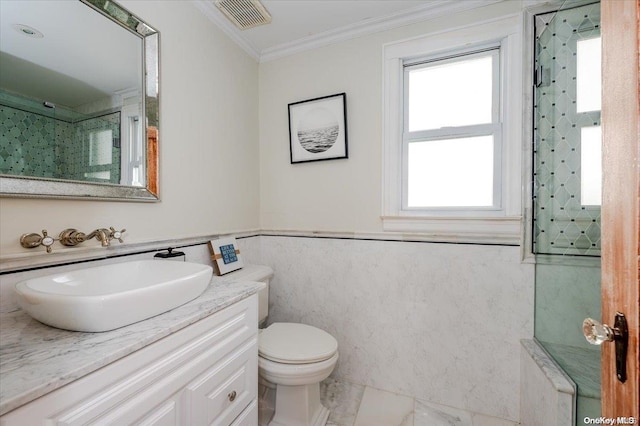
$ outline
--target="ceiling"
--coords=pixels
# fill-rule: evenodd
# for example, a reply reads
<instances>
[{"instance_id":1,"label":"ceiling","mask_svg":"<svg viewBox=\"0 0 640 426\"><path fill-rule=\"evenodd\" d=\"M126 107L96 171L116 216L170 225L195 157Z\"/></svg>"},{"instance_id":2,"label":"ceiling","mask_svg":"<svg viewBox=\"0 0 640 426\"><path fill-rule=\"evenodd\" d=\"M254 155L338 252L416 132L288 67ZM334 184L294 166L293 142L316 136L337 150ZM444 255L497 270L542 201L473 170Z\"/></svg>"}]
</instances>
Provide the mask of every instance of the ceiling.
<instances>
[{"instance_id":1,"label":"ceiling","mask_svg":"<svg viewBox=\"0 0 640 426\"><path fill-rule=\"evenodd\" d=\"M191 0L195 5L211 20L256 59L262 62L323 45L432 18L446 14L478 7L504 0L414 0L410 1L394 0L261 0L272 17L272 23L245 30L237 29L216 7L213 0Z\"/></svg>"},{"instance_id":2,"label":"ceiling","mask_svg":"<svg viewBox=\"0 0 640 426\"><path fill-rule=\"evenodd\" d=\"M18 93L37 99L42 99L69 107L74 107L99 100L118 91L140 89L142 76L139 65L142 60L142 43L140 38L78 1L31 0L27 1L0 1L0 55L3 70L0 74L0 86L11 92ZM14 27L18 24L26 25L43 33L41 38L30 37Z\"/></svg>"}]
</instances>

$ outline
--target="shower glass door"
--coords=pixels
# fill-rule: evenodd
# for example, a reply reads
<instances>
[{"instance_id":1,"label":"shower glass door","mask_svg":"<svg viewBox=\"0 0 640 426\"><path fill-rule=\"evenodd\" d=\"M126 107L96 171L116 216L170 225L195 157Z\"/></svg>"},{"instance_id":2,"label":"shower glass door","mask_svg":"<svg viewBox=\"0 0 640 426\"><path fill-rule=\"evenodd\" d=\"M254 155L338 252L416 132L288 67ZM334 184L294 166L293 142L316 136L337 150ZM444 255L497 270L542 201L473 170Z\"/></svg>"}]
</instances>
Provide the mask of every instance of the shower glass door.
<instances>
[{"instance_id":1,"label":"shower glass door","mask_svg":"<svg viewBox=\"0 0 640 426\"><path fill-rule=\"evenodd\" d=\"M535 50L533 202L534 217L533 234L533 250L536 256L535 337L577 385L577 424L581 425L585 417L598 417L600 413L600 349L588 344L582 334L581 323L585 317L600 318L600 275L601 169L600 96L601 91L600 58L600 3L573 2L560 10L535 16Z\"/></svg>"}]
</instances>

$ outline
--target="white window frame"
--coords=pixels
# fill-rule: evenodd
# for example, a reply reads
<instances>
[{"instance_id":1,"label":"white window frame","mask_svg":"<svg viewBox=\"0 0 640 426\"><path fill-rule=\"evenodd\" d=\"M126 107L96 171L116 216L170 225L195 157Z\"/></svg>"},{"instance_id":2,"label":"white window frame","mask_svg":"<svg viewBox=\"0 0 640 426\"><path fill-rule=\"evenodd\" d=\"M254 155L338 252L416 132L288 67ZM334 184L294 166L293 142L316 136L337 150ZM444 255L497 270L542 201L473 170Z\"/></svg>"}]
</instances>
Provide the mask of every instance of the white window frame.
<instances>
[{"instance_id":1,"label":"white window frame","mask_svg":"<svg viewBox=\"0 0 640 426\"><path fill-rule=\"evenodd\" d=\"M522 80L523 64L521 15L514 15L459 28L426 35L418 38L385 45L383 49L383 211L382 218L384 231L420 233L422 237L436 241L447 241L519 245L522 239L521 210L523 181L522 168L523 132L522 121L523 91ZM481 50L493 46L500 46L500 110L501 136L493 143L500 151L493 156L499 162L495 164L497 197L492 208L447 208L409 209L406 204L406 155L407 143L404 138L405 102L404 73L406 64L425 58L445 57L450 55Z\"/></svg>"},{"instance_id":2,"label":"white window frame","mask_svg":"<svg viewBox=\"0 0 640 426\"><path fill-rule=\"evenodd\" d=\"M478 46L467 51L453 52L445 57L439 56L419 59L415 61L403 61L404 71L403 75L404 93L403 113L404 121L402 160L403 173L402 178L402 211L409 213L416 212L420 215L425 211L429 214L447 214L454 211L458 214L471 214L475 211L501 210L501 128L502 130L500 107L501 102L500 85L500 43L487 46ZM494 162L493 185L492 191L493 199L493 206L481 207L409 207L408 202L408 176L409 144L416 142L426 142L431 140L464 138L490 135L494 137L493 143L494 147L493 158ZM491 122L480 124L414 131L409 131L409 74L412 70L434 64L454 63L461 60L488 55L489 52L491 56L493 65L492 84L492 101Z\"/></svg>"}]
</instances>

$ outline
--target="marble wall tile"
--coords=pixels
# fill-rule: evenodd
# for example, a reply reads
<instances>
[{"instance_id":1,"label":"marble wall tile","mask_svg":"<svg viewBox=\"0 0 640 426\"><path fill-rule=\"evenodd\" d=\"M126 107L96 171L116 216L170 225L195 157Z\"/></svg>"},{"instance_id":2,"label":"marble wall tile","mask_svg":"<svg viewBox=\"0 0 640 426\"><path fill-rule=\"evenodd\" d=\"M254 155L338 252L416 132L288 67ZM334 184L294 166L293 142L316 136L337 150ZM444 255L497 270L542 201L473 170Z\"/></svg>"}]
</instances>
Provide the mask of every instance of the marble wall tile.
<instances>
[{"instance_id":1,"label":"marble wall tile","mask_svg":"<svg viewBox=\"0 0 640 426\"><path fill-rule=\"evenodd\" d=\"M261 262L275 269L270 291L270 321L292 321L310 324L328 331L339 341L340 358L335 374L336 378L504 419L519 420L520 339L533 337L533 307L534 265L520 263L520 247L421 243L261 236Z\"/></svg>"},{"instance_id":2,"label":"marble wall tile","mask_svg":"<svg viewBox=\"0 0 640 426\"><path fill-rule=\"evenodd\" d=\"M475 426L517 426L521 423L518 423L507 420L497 418L480 414L474 413L472 416L472 425Z\"/></svg>"},{"instance_id":3,"label":"marble wall tile","mask_svg":"<svg viewBox=\"0 0 640 426\"><path fill-rule=\"evenodd\" d=\"M555 425L560 426L574 426L575 386L541 347L534 340L523 340L521 352L521 388L520 392L521 406L521 426Z\"/></svg>"}]
</instances>

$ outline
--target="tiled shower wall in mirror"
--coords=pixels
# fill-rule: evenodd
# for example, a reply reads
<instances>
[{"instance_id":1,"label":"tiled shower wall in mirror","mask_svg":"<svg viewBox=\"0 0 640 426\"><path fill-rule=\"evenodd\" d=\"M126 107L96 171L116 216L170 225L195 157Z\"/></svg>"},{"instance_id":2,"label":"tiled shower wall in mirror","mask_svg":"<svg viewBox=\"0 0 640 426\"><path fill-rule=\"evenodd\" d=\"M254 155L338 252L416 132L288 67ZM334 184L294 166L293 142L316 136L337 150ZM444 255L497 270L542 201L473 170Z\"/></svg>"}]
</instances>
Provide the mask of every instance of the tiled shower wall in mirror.
<instances>
[{"instance_id":1,"label":"tiled shower wall in mirror","mask_svg":"<svg viewBox=\"0 0 640 426\"><path fill-rule=\"evenodd\" d=\"M120 113L116 112L88 118L60 107L48 108L34 101L16 96L0 91L0 174L111 183L120 183Z\"/></svg>"}]
</instances>

